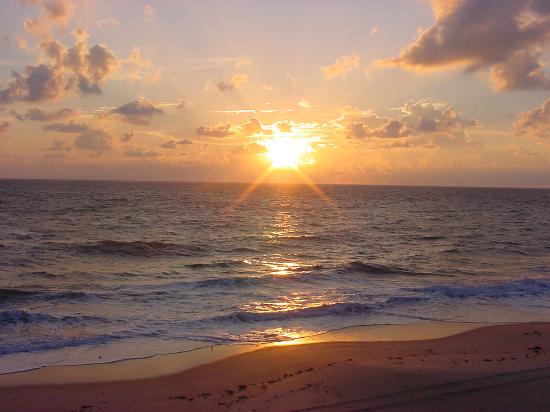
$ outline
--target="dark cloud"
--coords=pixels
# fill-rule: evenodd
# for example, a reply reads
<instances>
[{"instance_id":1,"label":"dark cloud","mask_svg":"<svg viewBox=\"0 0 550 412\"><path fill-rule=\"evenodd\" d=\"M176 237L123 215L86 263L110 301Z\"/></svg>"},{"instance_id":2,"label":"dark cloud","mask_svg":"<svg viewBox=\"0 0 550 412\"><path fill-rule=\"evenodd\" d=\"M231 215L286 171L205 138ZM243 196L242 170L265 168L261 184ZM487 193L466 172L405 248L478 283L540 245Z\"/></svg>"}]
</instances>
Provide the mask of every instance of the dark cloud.
<instances>
[{"instance_id":1,"label":"dark cloud","mask_svg":"<svg viewBox=\"0 0 550 412\"><path fill-rule=\"evenodd\" d=\"M540 107L519 114L519 115L515 124L515 134L520 136L522 135L529 134L540 137L546 138L550 137L550 98L542 103Z\"/></svg>"},{"instance_id":2,"label":"dark cloud","mask_svg":"<svg viewBox=\"0 0 550 412\"><path fill-rule=\"evenodd\" d=\"M183 145L187 145L192 144L192 141L191 141L187 139L183 139L179 140L172 139L167 141L160 144L159 146L166 149L176 149L178 146Z\"/></svg>"},{"instance_id":3,"label":"dark cloud","mask_svg":"<svg viewBox=\"0 0 550 412\"><path fill-rule=\"evenodd\" d=\"M200 136L219 137L226 137L231 135L234 133L230 129L231 125L229 124L222 125L213 127L208 127L202 126L196 129L196 134Z\"/></svg>"},{"instance_id":4,"label":"dark cloud","mask_svg":"<svg viewBox=\"0 0 550 412\"><path fill-rule=\"evenodd\" d=\"M79 92L84 95L91 94L100 94L102 90L102 85L118 66L118 60L114 53L105 46L98 45L88 48L85 42L87 35L84 31L77 29L74 33L77 41L74 47L67 48L55 40L49 39L42 42L40 47L48 61L33 65L28 65L23 72L12 71L11 80L7 82L7 87L0 91L0 104L6 104L19 101L26 102L37 102L58 99L72 92Z\"/></svg>"},{"instance_id":5,"label":"dark cloud","mask_svg":"<svg viewBox=\"0 0 550 412\"><path fill-rule=\"evenodd\" d=\"M47 125L43 127L44 130L52 132L69 133L81 133L90 130L88 123L79 123L70 121L72 122L66 123L55 123Z\"/></svg>"},{"instance_id":6,"label":"dark cloud","mask_svg":"<svg viewBox=\"0 0 550 412\"><path fill-rule=\"evenodd\" d=\"M63 78L62 71L56 69L52 66L48 66L44 64L35 66L29 65L22 74L15 71L12 72L12 78L8 83L7 88L0 90L0 104L5 104L17 101L35 102L39 101L56 99L64 94L67 89L67 85Z\"/></svg>"},{"instance_id":7,"label":"dark cloud","mask_svg":"<svg viewBox=\"0 0 550 412\"><path fill-rule=\"evenodd\" d=\"M75 140L74 145L78 149L91 151L100 152L112 150L113 146L113 138L108 132L103 129L89 129L78 135Z\"/></svg>"},{"instance_id":8,"label":"dark cloud","mask_svg":"<svg viewBox=\"0 0 550 412\"><path fill-rule=\"evenodd\" d=\"M0 135L4 134L9 129L10 125L11 124L7 121L2 121L4 122L0 122Z\"/></svg>"},{"instance_id":9,"label":"dark cloud","mask_svg":"<svg viewBox=\"0 0 550 412\"><path fill-rule=\"evenodd\" d=\"M165 111L160 108L156 107L149 101L145 99L138 99L111 110L112 113L121 117L126 122L139 125L146 125L150 123L152 119L156 116L165 114Z\"/></svg>"},{"instance_id":10,"label":"dark cloud","mask_svg":"<svg viewBox=\"0 0 550 412\"><path fill-rule=\"evenodd\" d=\"M490 78L495 90L528 89L550 89L550 77L544 72L541 62L542 53L550 42L550 8L548 0L433 0L432 5L437 19L433 26L422 31L415 41L405 48L397 58L380 61L380 65L394 65L421 69L457 65L464 67L469 73L486 68L490 69Z\"/></svg>"},{"instance_id":11,"label":"dark cloud","mask_svg":"<svg viewBox=\"0 0 550 412\"><path fill-rule=\"evenodd\" d=\"M401 121L393 119L385 118L380 126L369 126L369 121L356 121L351 123L348 127L350 137L361 139L370 137L387 138L396 138L410 136L413 132L404 125Z\"/></svg>"},{"instance_id":12,"label":"dark cloud","mask_svg":"<svg viewBox=\"0 0 550 412\"><path fill-rule=\"evenodd\" d=\"M49 18L57 20L61 19L65 19L69 17L71 12L71 7L69 1L59 0L47 0L43 2L43 6Z\"/></svg>"},{"instance_id":13,"label":"dark cloud","mask_svg":"<svg viewBox=\"0 0 550 412\"><path fill-rule=\"evenodd\" d=\"M237 89L248 81L248 76L245 74L235 74L231 79L227 80L220 81L217 85L218 91L225 92L232 91Z\"/></svg>"},{"instance_id":14,"label":"dark cloud","mask_svg":"<svg viewBox=\"0 0 550 412\"><path fill-rule=\"evenodd\" d=\"M159 156L159 153L155 151L141 148L133 148L125 151L125 155L129 157L138 158L150 158Z\"/></svg>"},{"instance_id":15,"label":"dark cloud","mask_svg":"<svg viewBox=\"0 0 550 412\"><path fill-rule=\"evenodd\" d=\"M465 118L460 113L450 106L436 102L424 100L409 100L400 110L400 115L396 118L382 117L370 112L361 114L349 113L343 116L343 122L347 129L348 136L356 139L375 138L385 138L394 139L410 137L437 137L442 141L446 139L463 139L467 128L477 126L477 121Z\"/></svg>"},{"instance_id":16,"label":"dark cloud","mask_svg":"<svg viewBox=\"0 0 550 412\"><path fill-rule=\"evenodd\" d=\"M63 140L56 140L52 142L52 144L45 150L50 151L68 151L72 149L72 144Z\"/></svg>"},{"instance_id":17,"label":"dark cloud","mask_svg":"<svg viewBox=\"0 0 550 412\"><path fill-rule=\"evenodd\" d=\"M64 120L75 116L78 114L75 110L68 108L64 108L59 110L51 111L47 111L40 108L30 108L26 113L22 114L17 113L16 111L12 111L11 113L17 120L24 121L28 120L33 121L55 121Z\"/></svg>"},{"instance_id":18,"label":"dark cloud","mask_svg":"<svg viewBox=\"0 0 550 412\"><path fill-rule=\"evenodd\" d=\"M120 138L121 142L128 142L134 138L135 134L134 130L131 130L131 131L123 133L121 137Z\"/></svg>"}]
</instances>

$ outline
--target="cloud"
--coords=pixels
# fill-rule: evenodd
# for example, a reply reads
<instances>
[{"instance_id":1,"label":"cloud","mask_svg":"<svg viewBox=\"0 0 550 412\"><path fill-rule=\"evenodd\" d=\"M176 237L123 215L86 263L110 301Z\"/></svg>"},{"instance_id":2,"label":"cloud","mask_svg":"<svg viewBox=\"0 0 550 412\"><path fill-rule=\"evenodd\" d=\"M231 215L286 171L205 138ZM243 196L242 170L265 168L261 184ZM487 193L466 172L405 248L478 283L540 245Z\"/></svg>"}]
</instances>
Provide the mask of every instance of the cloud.
<instances>
[{"instance_id":1,"label":"cloud","mask_svg":"<svg viewBox=\"0 0 550 412\"><path fill-rule=\"evenodd\" d=\"M241 125L241 130L244 135L248 136L256 134L261 134L265 132L265 131L260 121L256 118L250 118L249 121Z\"/></svg>"},{"instance_id":2,"label":"cloud","mask_svg":"<svg viewBox=\"0 0 550 412\"><path fill-rule=\"evenodd\" d=\"M7 121L2 121L4 122L0 122L0 135L6 133L10 126L10 123Z\"/></svg>"},{"instance_id":3,"label":"cloud","mask_svg":"<svg viewBox=\"0 0 550 412\"><path fill-rule=\"evenodd\" d=\"M370 31L369 33L372 37L373 36L377 35L380 31L378 26L373 26Z\"/></svg>"},{"instance_id":4,"label":"cloud","mask_svg":"<svg viewBox=\"0 0 550 412\"><path fill-rule=\"evenodd\" d=\"M234 62L233 67L237 69L240 68L246 67L251 65L251 63L248 59L244 59L239 59L238 60Z\"/></svg>"},{"instance_id":5,"label":"cloud","mask_svg":"<svg viewBox=\"0 0 550 412\"><path fill-rule=\"evenodd\" d=\"M52 132L74 134L78 134L74 142L74 147L79 149L100 152L111 150L113 147L113 137L109 132L102 128L94 128L86 123L71 122L67 123L55 123L44 126L44 130Z\"/></svg>"},{"instance_id":6,"label":"cloud","mask_svg":"<svg viewBox=\"0 0 550 412\"><path fill-rule=\"evenodd\" d=\"M148 125L155 116L164 115L165 111L158 107L155 107L151 102L146 99L138 99L111 110L112 114L120 116L122 120L132 124L143 125Z\"/></svg>"},{"instance_id":7,"label":"cloud","mask_svg":"<svg viewBox=\"0 0 550 412\"><path fill-rule=\"evenodd\" d=\"M399 120L384 118L382 124L378 126L369 125L370 122L366 121L356 121L352 122L348 125L349 135L351 137L359 139L363 139L368 137L389 138L396 138L409 136L413 134L413 131L409 129Z\"/></svg>"},{"instance_id":8,"label":"cloud","mask_svg":"<svg viewBox=\"0 0 550 412\"><path fill-rule=\"evenodd\" d=\"M464 118L460 113L450 106L445 104L428 100L408 100L401 109L403 114L402 121L410 128L418 134L424 133L447 132L458 130L463 130L467 128L476 126L479 123L475 120Z\"/></svg>"},{"instance_id":9,"label":"cloud","mask_svg":"<svg viewBox=\"0 0 550 412\"><path fill-rule=\"evenodd\" d=\"M130 149L129 149L124 152L126 156L136 158L149 158L156 157L160 155L161 154L153 150L149 150L142 148L132 148Z\"/></svg>"},{"instance_id":10,"label":"cloud","mask_svg":"<svg viewBox=\"0 0 550 412\"><path fill-rule=\"evenodd\" d=\"M147 83L156 83L162 76L161 70L154 65L151 61L143 57L140 47L135 47L124 62L124 66L129 77L133 80L143 81Z\"/></svg>"},{"instance_id":11,"label":"cloud","mask_svg":"<svg viewBox=\"0 0 550 412\"><path fill-rule=\"evenodd\" d=\"M285 76L288 81L293 85L299 85L300 81L296 76L290 73L286 73Z\"/></svg>"},{"instance_id":12,"label":"cloud","mask_svg":"<svg viewBox=\"0 0 550 412\"><path fill-rule=\"evenodd\" d=\"M22 121L54 121L65 120L72 117L76 116L78 112L74 110L69 108L65 108L53 111L47 111L40 108L30 108L26 113L22 114L17 113L16 111L12 111L11 113L17 120Z\"/></svg>"},{"instance_id":13,"label":"cloud","mask_svg":"<svg viewBox=\"0 0 550 412\"><path fill-rule=\"evenodd\" d=\"M348 137L357 139L376 138L392 139L428 137L437 139L441 142L446 141L464 141L466 129L478 125L477 121L465 118L453 108L445 104L427 100L408 100L403 107L399 108L400 114L399 118L392 118L380 116L372 112L355 112L351 110L346 110L342 117L341 122L346 128ZM424 144L425 140L415 142Z\"/></svg>"},{"instance_id":14,"label":"cloud","mask_svg":"<svg viewBox=\"0 0 550 412\"><path fill-rule=\"evenodd\" d=\"M290 123L286 122L278 122L276 125L280 132L282 132L287 133L292 131L292 126Z\"/></svg>"},{"instance_id":15,"label":"cloud","mask_svg":"<svg viewBox=\"0 0 550 412\"><path fill-rule=\"evenodd\" d=\"M160 144L159 146L166 149L175 149L180 145L188 145L193 143L193 142L187 139L183 139L179 140L172 139L167 141Z\"/></svg>"},{"instance_id":16,"label":"cloud","mask_svg":"<svg viewBox=\"0 0 550 412\"><path fill-rule=\"evenodd\" d=\"M0 90L0 104L6 104L19 101L26 102L37 102L58 99L70 92L79 92L84 95L93 94L101 94L103 84L118 66L118 60L114 53L105 46L96 45L90 48L86 45L85 41L87 34L82 30L76 29L73 33L77 40L74 47L67 48L55 40L43 41L40 46L46 61L33 65L28 65L22 73L12 70L12 77L5 89Z\"/></svg>"},{"instance_id":17,"label":"cloud","mask_svg":"<svg viewBox=\"0 0 550 412\"><path fill-rule=\"evenodd\" d=\"M339 78L344 78L350 73L356 70L360 67L360 56L354 53L348 55L340 57L334 64L321 68L321 72L322 71L326 79Z\"/></svg>"},{"instance_id":18,"label":"cloud","mask_svg":"<svg viewBox=\"0 0 550 412\"><path fill-rule=\"evenodd\" d=\"M308 101L304 100L300 100L298 103L298 106L302 108L310 108L311 106L311 105Z\"/></svg>"},{"instance_id":19,"label":"cloud","mask_svg":"<svg viewBox=\"0 0 550 412\"><path fill-rule=\"evenodd\" d=\"M156 11L154 7L152 5L148 4L144 6L144 8L143 13L145 22L149 22L153 21L156 17Z\"/></svg>"},{"instance_id":20,"label":"cloud","mask_svg":"<svg viewBox=\"0 0 550 412\"><path fill-rule=\"evenodd\" d=\"M527 134L531 134L540 137L546 138L550 137L550 98L541 104L541 106L528 111L523 112L518 115L516 122L514 126L515 130L515 134L519 136Z\"/></svg>"},{"instance_id":21,"label":"cloud","mask_svg":"<svg viewBox=\"0 0 550 412\"><path fill-rule=\"evenodd\" d=\"M89 130L89 125L86 123L78 123L72 121L68 123L55 123L47 125L43 127L44 130L52 132L67 133L81 133Z\"/></svg>"},{"instance_id":22,"label":"cloud","mask_svg":"<svg viewBox=\"0 0 550 412\"><path fill-rule=\"evenodd\" d=\"M74 145L77 149L99 152L105 151L112 150L113 146L113 138L106 130L102 129L88 129L80 134L75 140Z\"/></svg>"},{"instance_id":23,"label":"cloud","mask_svg":"<svg viewBox=\"0 0 550 412\"><path fill-rule=\"evenodd\" d=\"M550 42L550 12L547 0L431 0L436 20L434 25L420 32L419 36L395 58L379 61L378 64L384 66L399 66L416 69L426 69L453 66L463 67L468 72L475 72L482 69L489 69L492 86L495 90L530 89L550 89L550 77L544 72L541 62L541 55Z\"/></svg>"},{"instance_id":24,"label":"cloud","mask_svg":"<svg viewBox=\"0 0 550 412\"><path fill-rule=\"evenodd\" d=\"M242 74L236 74L229 80L223 80L218 83L217 87L221 92L225 92L232 91L237 89L248 82L248 75L240 73Z\"/></svg>"},{"instance_id":25,"label":"cloud","mask_svg":"<svg viewBox=\"0 0 550 412\"><path fill-rule=\"evenodd\" d=\"M230 152L231 154L236 156L247 155L253 155L264 154L268 151L266 147L256 142L252 142L247 145L240 145L233 148Z\"/></svg>"},{"instance_id":26,"label":"cloud","mask_svg":"<svg viewBox=\"0 0 550 412\"><path fill-rule=\"evenodd\" d=\"M13 71L12 74L12 80L8 83L8 87L0 91L0 105L17 101L38 102L39 101L55 99L63 95L66 90L66 85L61 73L54 68L43 64L35 66L29 64L23 74Z\"/></svg>"},{"instance_id":27,"label":"cloud","mask_svg":"<svg viewBox=\"0 0 550 412\"><path fill-rule=\"evenodd\" d=\"M183 99L180 99L176 104L176 108L182 110L186 110L193 107L193 105L194 105L192 101Z\"/></svg>"},{"instance_id":28,"label":"cloud","mask_svg":"<svg viewBox=\"0 0 550 412\"><path fill-rule=\"evenodd\" d=\"M200 136L219 137L226 137L231 135L234 133L230 130L231 124L224 124L226 125L221 125L213 127L208 127L202 126L196 129L196 134Z\"/></svg>"},{"instance_id":29,"label":"cloud","mask_svg":"<svg viewBox=\"0 0 550 412\"><path fill-rule=\"evenodd\" d=\"M63 140L56 140L52 142L52 144L47 148L45 149L48 151L69 151L74 147L70 143Z\"/></svg>"},{"instance_id":30,"label":"cloud","mask_svg":"<svg viewBox=\"0 0 550 412\"><path fill-rule=\"evenodd\" d=\"M124 132L120 138L120 141L126 143L124 142L128 142L133 139L135 135L135 131L133 130L132 130L128 132Z\"/></svg>"},{"instance_id":31,"label":"cloud","mask_svg":"<svg viewBox=\"0 0 550 412\"><path fill-rule=\"evenodd\" d=\"M23 25L28 33L37 38L47 38L51 36L51 33L54 28L64 28L72 14L73 10L72 2L68 0L28 0L23 3L36 4L40 6L41 12L39 16L33 19L28 18L24 20Z\"/></svg>"},{"instance_id":32,"label":"cloud","mask_svg":"<svg viewBox=\"0 0 550 412\"><path fill-rule=\"evenodd\" d=\"M101 29L102 28L105 26L119 26L120 22L118 20L111 18L107 18L105 19L99 20L95 22L96 27Z\"/></svg>"}]
</instances>

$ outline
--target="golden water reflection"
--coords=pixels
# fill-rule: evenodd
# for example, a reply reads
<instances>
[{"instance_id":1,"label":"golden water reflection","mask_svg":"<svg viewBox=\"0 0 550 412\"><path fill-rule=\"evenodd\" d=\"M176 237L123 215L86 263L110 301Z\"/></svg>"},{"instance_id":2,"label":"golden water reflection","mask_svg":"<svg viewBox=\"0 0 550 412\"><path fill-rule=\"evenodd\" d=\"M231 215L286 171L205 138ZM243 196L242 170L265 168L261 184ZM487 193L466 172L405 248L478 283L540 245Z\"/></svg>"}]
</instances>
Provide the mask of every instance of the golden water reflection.
<instances>
[{"instance_id":1,"label":"golden water reflection","mask_svg":"<svg viewBox=\"0 0 550 412\"><path fill-rule=\"evenodd\" d=\"M302 263L295 262L289 261L280 261L278 262L274 261L263 261L262 263L269 268L271 275L280 276L284 276L292 274L294 272L304 270L304 268L311 267L311 265L306 265Z\"/></svg>"},{"instance_id":2,"label":"golden water reflection","mask_svg":"<svg viewBox=\"0 0 550 412\"><path fill-rule=\"evenodd\" d=\"M296 310L312 309L338 303L338 301L326 299L322 294L315 294L296 292L294 292L287 295L279 296L277 300L265 302L256 301L240 306L241 310L249 312L264 313L279 313L290 312Z\"/></svg>"}]
</instances>

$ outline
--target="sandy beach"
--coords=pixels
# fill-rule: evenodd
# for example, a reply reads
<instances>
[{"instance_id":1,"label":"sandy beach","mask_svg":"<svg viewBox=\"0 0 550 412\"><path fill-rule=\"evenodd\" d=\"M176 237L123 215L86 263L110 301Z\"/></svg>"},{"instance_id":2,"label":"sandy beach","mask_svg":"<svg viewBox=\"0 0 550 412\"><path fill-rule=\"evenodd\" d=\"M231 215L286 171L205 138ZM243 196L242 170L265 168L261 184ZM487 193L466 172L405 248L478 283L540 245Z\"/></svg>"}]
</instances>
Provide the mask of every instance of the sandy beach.
<instances>
[{"instance_id":1,"label":"sandy beach","mask_svg":"<svg viewBox=\"0 0 550 412\"><path fill-rule=\"evenodd\" d=\"M283 411L300 410L323 411L386 410L390 411L473 410L498 411L536 411L547 410L550 400L550 357L547 351L550 346L550 323L524 323L483 327L444 338L423 340L366 342L331 342L274 346L236 355L174 374L148 379L70 384L11 386L0 387L0 410L5 411L157 411L191 410L196 411L226 410L237 411Z\"/></svg>"}]
</instances>

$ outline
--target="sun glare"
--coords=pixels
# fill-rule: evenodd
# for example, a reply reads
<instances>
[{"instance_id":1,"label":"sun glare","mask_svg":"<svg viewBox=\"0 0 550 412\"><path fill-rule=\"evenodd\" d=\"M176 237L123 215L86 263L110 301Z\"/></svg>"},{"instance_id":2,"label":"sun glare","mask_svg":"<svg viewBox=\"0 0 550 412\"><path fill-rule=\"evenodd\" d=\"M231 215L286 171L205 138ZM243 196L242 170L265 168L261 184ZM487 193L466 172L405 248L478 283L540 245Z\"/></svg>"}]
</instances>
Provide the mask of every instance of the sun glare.
<instances>
[{"instance_id":1,"label":"sun glare","mask_svg":"<svg viewBox=\"0 0 550 412\"><path fill-rule=\"evenodd\" d=\"M297 168L304 160L304 156L312 151L312 149L308 141L301 139L297 139L289 137L278 137L273 139L262 142L267 151L265 155L271 162L272 168Z\"/></svg>"}]
</instances>

